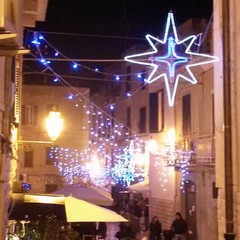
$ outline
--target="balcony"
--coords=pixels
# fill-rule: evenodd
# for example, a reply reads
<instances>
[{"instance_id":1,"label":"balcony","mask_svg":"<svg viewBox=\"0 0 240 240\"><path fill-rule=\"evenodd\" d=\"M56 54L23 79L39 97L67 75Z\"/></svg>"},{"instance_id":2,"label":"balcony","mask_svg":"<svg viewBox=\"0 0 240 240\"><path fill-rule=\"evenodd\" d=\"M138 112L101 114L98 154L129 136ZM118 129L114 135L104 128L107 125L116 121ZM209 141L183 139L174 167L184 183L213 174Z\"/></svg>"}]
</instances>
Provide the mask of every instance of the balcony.
<instances>
[{"instance_id":1,"label":"balcony","mask_svg":"<svg viewBox=\"0 0 240 240\"><path fill-rule=\"evenodd\" d=\"M203 136L200 136L192 141L193 142L194 150L194 155L193 162L199 165L214 164L215 162L215 139L213 135L207 135Z\"/></svg>"},{"instance_id":2,"label":"balcony","mask_svg":"<svg viewBox=\"0 0 240 240\"><path fill-rule=\"evenodd\" d=\"M194 139L190 139L190 137L186 137L182 139L173 147L166 147L165 154L164 153L165 164L166 166L181 167L184 165L213 165L215 162L215 141L214 136L210 135L203 135L205 136L200 136Z\"/></svg>"}]
</instances>

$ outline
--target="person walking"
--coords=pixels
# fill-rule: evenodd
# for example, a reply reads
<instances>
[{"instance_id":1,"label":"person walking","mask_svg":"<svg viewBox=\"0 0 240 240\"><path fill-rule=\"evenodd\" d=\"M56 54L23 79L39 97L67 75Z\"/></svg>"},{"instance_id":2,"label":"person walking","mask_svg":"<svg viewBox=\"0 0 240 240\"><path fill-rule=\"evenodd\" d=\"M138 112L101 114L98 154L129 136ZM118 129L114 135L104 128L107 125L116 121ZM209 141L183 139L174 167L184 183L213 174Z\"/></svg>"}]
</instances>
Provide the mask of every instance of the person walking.
<instances>
[{"instance_id":1,"label":"person walking","mask_svg":"<svg viewBox=\"0 0 240 240\"><path fill-rule=\"evenodd\" d=\"M151 240L160 240L161 238L162 231L162 227L160 221L159 221L157 216L154 216L152 219L151 223L150 221L149 230L150 231L149 238Z\"/></svg>"},{"instance_id":2,"label":"person walking","mask_svg":"<svg viewBox=\"0 0 240 240\"><path fill-rule=\"evenodd\" d=\"M173 230L174 236L174 240L186 240L187 230L187 223L183 218L180 212L177 212L175 215L175 220L173 220L171 227L172 232Z\"/></svg>"}]
</instances>

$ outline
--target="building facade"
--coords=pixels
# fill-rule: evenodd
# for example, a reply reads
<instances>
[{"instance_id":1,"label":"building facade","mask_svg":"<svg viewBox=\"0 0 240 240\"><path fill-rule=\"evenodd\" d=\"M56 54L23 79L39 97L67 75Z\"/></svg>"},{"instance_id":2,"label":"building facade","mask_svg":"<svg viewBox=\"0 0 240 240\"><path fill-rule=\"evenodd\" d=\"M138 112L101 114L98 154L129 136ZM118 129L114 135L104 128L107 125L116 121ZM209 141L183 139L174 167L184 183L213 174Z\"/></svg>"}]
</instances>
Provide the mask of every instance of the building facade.
<instances>
[{"instance_id":1,"label":"building facade","mask_svg":"<svg viewBox=\"0 0 240 240\"><path fill-rule=\"evenodd\" d=\"M67 181L63 176L64 174L57 167L58 164L62 164L62 166L72 159L66 156L70 155L74 152L79 153L84 151L88 146L89 137L88 118L85 109L83 105L88 103L83 101L79 101L75 99L68 99L72 89L68 87L58 86L23 85L22 92L22 108L21 117L19 125L19 172L19 180L26 183L31 184L31 193L51 193L65 186ZM63 129L57 139L53 143L48 135L45 123L45 119L47 118L50 111L60 112L64 120ZM89 98L89 93L88 89L80 88L76 88L79 94L83 94L87 102Z\"/></svg>"},{"instance_id":2,"label":"building facade","mask_svg":"<svg viewBox=\"0 0 240 240\"><path fill-rule=\"evenodd\" d=\"M37 3L40 1L24 1L0 0L0 69L1 67L0 80L1 95L0 99L1 105L0 116L1 139L0 179L0 238L5 239L6 230L8 218L9 202L8 196L12 189L12 185L16 178L17 164L18 158L16 152L16 143L13 142L16 140L16 130L18 123L19 111L18 113L19 96L17 95L18 89L18 84L21 80L22 58L22 54L28 53L28 50L23 48L23 26L35 26L36 20L44 21L47 5L47 1L41 1L41 5Z\"/></svg>"},{"instance_id":3,"label":"building facade","mask_svg":"<svg viewBox=\"0 0 240 240\"><path fill-rule=\"evenodd\" d=\"M218 189L218 239L239 239L240 234L239 223L239 136L239 63L239 37L237 33L239 28L240 20L238 12L240 7L239 1L214 1L214 50L221 60L216 65L214 72L214 92L216 105L215 112L216 146L216 185Z\"/></svg>"},{"instance_id":4,"label":"building facade","mask_svg":"<svg viewBox=\"0 0 240 240\"><path fill-rule=\"evenodd\" d=\"M149 164L149 170L150 206L150 218L157 215L161 221L164 229L169 229L174 218L175 212L181 212L188 223L189 229L189 239L206 239L210 234L213 239L217 239L218 232L217 219L217 193L215 177L215 160L214 93L213 65L207 64L192 70L198 81L195 85L180 80L175 100L175 104L172 108L168 104L168 97L164 82L159 80L147 85L145 81L150 71L142 65L128 63L119 67L126 77L120 81L116 83L117 95L115 99L116 110L115 117L131 128L132 134L136 134L146 142L146 149L149 153L149 157L145 159ZM206 20L193 19L188 21L176 30L180 33L179 39L201 32L206 33L206 38L199 49L200 53L212 54L212 32L206 30L211 23ZM134 46L126 52L125 56L130 54L141 53L144 46ZM177 69L178 73L185 74L184 70ZM173 160L173 155L177 155Z\"/></svg>"}]
</instances>

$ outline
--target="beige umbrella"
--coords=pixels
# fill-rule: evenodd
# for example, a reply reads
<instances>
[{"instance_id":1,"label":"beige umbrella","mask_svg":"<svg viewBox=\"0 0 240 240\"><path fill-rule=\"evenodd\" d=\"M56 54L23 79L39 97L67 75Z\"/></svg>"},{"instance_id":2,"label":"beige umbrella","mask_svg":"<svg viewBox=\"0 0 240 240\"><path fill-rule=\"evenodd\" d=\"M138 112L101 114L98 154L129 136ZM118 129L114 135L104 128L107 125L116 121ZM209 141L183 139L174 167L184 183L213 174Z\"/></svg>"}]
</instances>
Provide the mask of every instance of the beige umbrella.
<instances>
[{"instance_id":1,"label":"beige umbrella","mask_svg":"<svg viewBox=\"0 0 240 240\"><path fill-rule=\"evenodd\" d=\"M97 205L104 206L112 206L113 204L113 200L110 193L99 188L91 185L81 184L73 184L65 187L52 193L53 194L57 194L67 196L65 197L70 196L89 202Z\"/></svg>"},{"instance_id":2,"label":"beige umbrella","mask_svg":"<svg viewBox=\"0 0 240 240\"><path fill-rule=\"evenodd\" d=\"M136 183L136 184L131 185L128 187L129 191L139 191L139 192L143 191L147 191L151 190L149 188L149 180L144 180L144 181Z\"/></svg>"},{"instance_id":3,"label":"beige umbrella","mask_svg":"<svg viewBox=\"0 0 240 240\"><path fill-rule=\"evenodd\" d=\"M107 209L70 196L66 197L61 195L57 195L37 194L20 193L11 195L12 201L12 207L9 213L9 220L22 220L27 219L29 220L38 219L41 215L42 217L53 214L56 215L58 219L65 220L68 222L125 222L128 220L113 211Z\"/></svg>"},{"instance_id":4,"label":"beige umbrella","mask_svg":"<svg viewBox=\"0 0 240 240\"><path fill-rule=\"evenodd\" d=\"M67 220L67 222L127 222L128 220L124 218L120 215L115 212L105 208L87 202L70 196L69 197L65 197L65 208Z\"/></svg>"}]
</instances>

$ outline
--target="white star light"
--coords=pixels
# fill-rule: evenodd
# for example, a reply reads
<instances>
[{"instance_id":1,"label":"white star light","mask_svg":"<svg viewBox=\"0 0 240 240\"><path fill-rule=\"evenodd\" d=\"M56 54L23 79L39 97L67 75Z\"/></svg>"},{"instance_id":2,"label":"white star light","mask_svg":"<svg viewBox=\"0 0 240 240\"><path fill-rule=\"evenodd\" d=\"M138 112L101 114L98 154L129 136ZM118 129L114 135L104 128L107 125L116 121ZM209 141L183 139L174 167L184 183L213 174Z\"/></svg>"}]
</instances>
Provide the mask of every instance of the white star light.
<instances>
[{"instance_id":1,"label":"white star light","mask_svg":"<svg viewBox=\"0 0 240 240\"><path fill-rule=\"evenodd\" d=\"M192 52L190 49L195 42L199 36L192 35L180 41L179 42L178 36L176 30L173 14L169 12L165 30L165 34L163 40L158 39L148 34L146 38L153 50L153 51L127 56L123 59L126 61L143 65L149 66L153 69L146 81L147 83L151 83L161 78L164 78L168 98L169 106L173 106L179 79L182 78L187 81L193 84L197 84L197 80L192 72L190 68L196 66L211 63L217 61L218 59L217 57L205 54ZM167 53L164 55L160 55L159 51L157 48L158 44L167 45ZM179 72L176 76L175 71L177 66L183 66L186 70L186 74L184 75ZM184 47L185 51L183 56L179 56L176 50L176 47ZM167 65L168 71L166 72L161 70L163 65ZM191 61L195 57L202 57L201 61ZM147 58L143 58L143 56L150 56ZM172 33L168 30L172 29ZM185 63L189 62L189 64Z\"/></svg>"}]
</instances>

